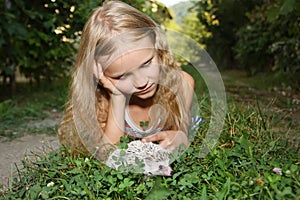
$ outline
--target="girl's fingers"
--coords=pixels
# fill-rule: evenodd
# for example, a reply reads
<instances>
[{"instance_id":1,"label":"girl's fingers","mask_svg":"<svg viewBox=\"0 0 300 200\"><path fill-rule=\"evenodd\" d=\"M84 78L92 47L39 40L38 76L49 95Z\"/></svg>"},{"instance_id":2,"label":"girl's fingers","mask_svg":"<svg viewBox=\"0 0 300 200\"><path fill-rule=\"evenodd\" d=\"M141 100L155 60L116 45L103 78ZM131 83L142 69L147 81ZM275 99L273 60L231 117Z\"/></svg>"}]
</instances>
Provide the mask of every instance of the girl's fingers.
<instances>
[{"instance_id":1,"label":"girl's fingers","mask_svg":"<svg viewBox=\"0 0 300 200\"><path fill-rule=\"evenodd\" d=\"M160 146L165 149L169 150L170 144L171 143L166 140L164 140L158 144L160 145Z\"/></svg>"},{"instance_id":2,"label":"girl's fingers","mask_svg":"<svg viewBox=\"0 0 300 200\"><path fill-rule=\"evenodd\" d=\"M175 150L176 148L182 144L189 146L189 143L187 137L184 132L180 131L163 131L165 132L160 132L144 138L143 137L142 142L159 142L159 145L163 148L171 152Z\"/></svg>"},{"instance_id":3,"label":"girl's fingers","mask_svg":"<svg viewBox=\"0 0 300 200\"><path fill-rule=\"evenodd\" d=\"M161 132L157 132L159 133L156 133L152 135L146 137L142 139L142 142L158 142L164 139L165 137L163 133Z\"/></svg>"},{"instance_id":4,"label":"girl's fingers","mask_svg":"<svg viewBox=\"0 0 300 200\"><path fill-rule=\"evenodd\" d=\"M96 78L99 79L103 76L103 71L101 65L99 63L95 62L93 67L93 71L95 72L93 72Z\"/></svg>"},{"instance_id":5,"label":"girl's fingers","mask_svg":"<svg viewBox=\"0 0 300 200\"><path fill-rule=\"evenodd\" d=\"M107 89L113 94L118 95L122 95L122 94L115 86L103 73L103 71L100 75L99 81L102 86Z\"/></svg>"}]
</instances>

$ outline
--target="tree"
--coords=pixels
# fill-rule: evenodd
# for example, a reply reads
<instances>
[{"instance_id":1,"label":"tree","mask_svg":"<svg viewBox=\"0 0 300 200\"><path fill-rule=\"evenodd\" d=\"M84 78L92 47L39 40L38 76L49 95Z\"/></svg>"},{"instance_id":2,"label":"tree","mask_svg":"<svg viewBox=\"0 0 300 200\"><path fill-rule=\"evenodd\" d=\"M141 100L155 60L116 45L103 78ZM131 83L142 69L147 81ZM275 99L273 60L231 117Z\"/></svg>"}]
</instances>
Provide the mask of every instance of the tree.
<instances>
[{"instance_id":1,"label":"tree","mask_svg":"<svg viewBox=\"0 0 300 200\"><path fill-rule=\"evenodd\" d=\"M234 52L232 47L234 46L238 39L236 33L241 26L248 22L248 20L245 13L251 10L259 1L255 0L204 0L200 1L195 1L195 8L199 19L201 23L205 25L208 31L212 33L212 37L207 38L204 42L207 46L207 50L218 66L220 68L225 69L237 67L236 65Z\"/></svg>"},{"instance_id":2,"label":"tree","mask_svg":"<svg viewBox=\"0 0 300 200\"><path fill-rule=\"evenodd\" d=\"M20 72L26 76L39 82L42 76L50 80L56 77L64 76L67 71L68 66L71 64L74 53L74 46L71 39L75 39L76 27L83 25L82 13L75 12L75 8L77 4L81 6L85 4L84 1L63 1L58 2L54 1L34 1L29 3L19 0L7 0L0 6L4 7L5 12L1 13L1 29L0 33L1 57L2 69L4 69L12 63L20 68Z\"/></svg>"},{"instance_id":3,"label":"tree","mask_svg":"<svg viewBox=\"0 0 300 200\"><path fill-rule=\"evenodd\" d=\"M80 37L81 31L90 13L93 9L101 4L104 0L67 0L63 1L53 0L39 0L35 1L13 0L0 0L0 8L3 12L0 13L0 62L1 60L0 70L9 73L15 73L7 69L12 65L19 67L21 73L32 80L39 82L41 78L51 81L55 78L63 77L69 74L70 67L73 63L77 45ZM161 4L155 1L133 0L124 1L143 11L154 18L158 22L162 22L168 15L168 10Z\"/></svg>"},{"instance_id":4,"label":"tree","mask_svg":"<svg viewBox=\"0 0 300 200\"><path fill-rule=\"evenodd\" d=\"M197 14L193 8L193 4L190 2L182 2L177 4L171 8L171 15L175 17L164 22L165 26L170 30L182 33L184 36L190 38L185 40L186 43L182 43L178 44L177 38L168 38L170 43L172 47L185 52L189 51L189 55L193 55L196 56L196 53L189 43L190 42L196 42L203 48L205 48L203 41L211 36L211 34L203 24L202 24L197 16ZM175 55L177 60L184 64L187 64L185 59L179 56ZM192 58L190 59L196 60L196 58Z\"/></svg>"},{"instance_id":5,"label":"tree","mask_svg":"<svg viewBox=\"0 0 300 200\"><path fill-rule=\"evenodd\" d=\"M299 83L300 63L300 28L299 24L300 16L300 2L292 0L285 1L279 0L273 0L271 1L265 1L247 14L249 21L245 26L241 27L238 33L239 39L235 47L236 53L237 51L236 57L241 64L249 71L249 74L254 74L261 71L268 72L281 72L288 73L293 76L294 81Z\"/></svg>"}]
</instances>

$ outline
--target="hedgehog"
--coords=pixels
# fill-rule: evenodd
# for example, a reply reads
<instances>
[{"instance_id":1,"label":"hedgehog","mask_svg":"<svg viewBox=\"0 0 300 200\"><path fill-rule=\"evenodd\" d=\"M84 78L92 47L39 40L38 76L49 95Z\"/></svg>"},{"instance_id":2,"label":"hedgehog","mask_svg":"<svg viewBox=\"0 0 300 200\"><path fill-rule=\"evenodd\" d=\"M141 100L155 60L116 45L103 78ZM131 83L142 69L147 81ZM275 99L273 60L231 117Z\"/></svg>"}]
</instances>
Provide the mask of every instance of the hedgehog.
<instances>
[{"instance_id":1,"label":"hedgehog","mask_svg":"<svg viewBox=\"0 0 300 200\"><path fill-rule=\"evenodd\" d=\"M125 149L117 149L113 152L110 155L106 161L105 164L110 167L122 171L131 171L140 172L144 174L149 176L154 175L166 176L170 176L174 173L172 169L169 165L170 157L170 152L164 149L160 146L151 142L141 142L140 140L136 140L131 142L127 144L129 148Z\"/></svg>"}]
</instances>

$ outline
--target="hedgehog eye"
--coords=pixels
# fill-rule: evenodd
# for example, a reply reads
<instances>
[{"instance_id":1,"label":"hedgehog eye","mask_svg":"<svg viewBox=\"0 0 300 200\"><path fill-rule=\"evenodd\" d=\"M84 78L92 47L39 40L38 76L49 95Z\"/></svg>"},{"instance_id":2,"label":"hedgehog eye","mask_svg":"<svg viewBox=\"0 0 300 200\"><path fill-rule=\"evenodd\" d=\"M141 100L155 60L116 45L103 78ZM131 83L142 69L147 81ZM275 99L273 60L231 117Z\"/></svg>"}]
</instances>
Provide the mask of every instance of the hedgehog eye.
<instances>
[{"instance_id":1,"label":"hedgehog eye","mask_svg":"<svg viewBox=\"0 0 300 200\"><path fill-rule=\"evenodd\" d=\"M161 165L159 165L159 170L162 170L163 168L163 166Z\"/></svg>"}]
</instances>

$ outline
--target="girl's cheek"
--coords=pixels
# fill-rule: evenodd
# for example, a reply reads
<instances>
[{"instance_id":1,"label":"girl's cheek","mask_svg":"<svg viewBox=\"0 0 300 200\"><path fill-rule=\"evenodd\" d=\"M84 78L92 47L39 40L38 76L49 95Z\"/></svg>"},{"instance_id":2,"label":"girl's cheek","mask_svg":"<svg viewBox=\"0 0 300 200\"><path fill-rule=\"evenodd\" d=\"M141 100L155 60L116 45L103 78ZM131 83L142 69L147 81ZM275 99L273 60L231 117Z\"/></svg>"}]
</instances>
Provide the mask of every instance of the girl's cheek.
<instances>
[{"instance_id":1,"label":"girl's cheek","mask_svg":"<svg viewBox=\"0 0 300 200\"><path fill-rule=\"evenodd\" d=\"M131 81L117 81L119 82L115 84L115 87L122 92L128 94L132 92L132 83L129 82Z\"/></svg>"},{"instance_id":2,"label":"girl's cheek","mask_svg":"<svg viewBox=\"0 0 300 200\"><path fill-rule=\"evenodd\" d=\"M148 74L152 77L151 78L155 79L155 80L159 78L160 71L160 67L158 65L154 65L150 70L149 68L149 72L146 74Z\"/></svg>"}]
</instances>

